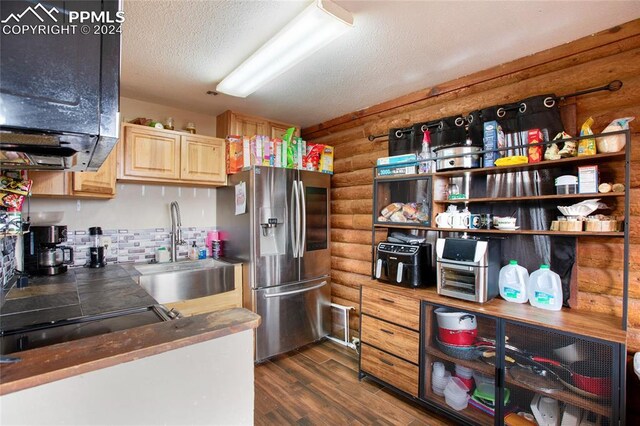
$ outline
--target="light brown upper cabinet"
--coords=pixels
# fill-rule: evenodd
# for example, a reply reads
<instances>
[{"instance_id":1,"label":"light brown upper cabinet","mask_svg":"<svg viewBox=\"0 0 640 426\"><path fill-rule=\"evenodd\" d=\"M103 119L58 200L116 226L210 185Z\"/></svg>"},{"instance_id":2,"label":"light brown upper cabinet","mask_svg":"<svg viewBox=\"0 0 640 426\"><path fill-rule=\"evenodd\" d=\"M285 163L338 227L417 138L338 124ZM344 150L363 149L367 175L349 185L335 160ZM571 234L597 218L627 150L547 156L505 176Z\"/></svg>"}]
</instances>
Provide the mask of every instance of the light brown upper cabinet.
<instances>
[{"instance_id":1,"label":"light brown upper cabinet","mask_svg":"<svg viewBox=\"0 0 640 426\"><path fill-rule=\"evenodd\" d=\"M42 197L48 196L53 197L94 198L113 198L116 193L116 149L113 149L100 168L97 172L73 172L51 171L34 171L28 173L29 177L33 182L31 191L33 196Z\"/></svg>"},{"instance_id":2,"label":"light brown upper cabinet","mask_svg":"<svg viewBox=\"0 0 640 426\"><path fill-rule=\"evenodd\" d=\"M225 143L223 139L199 135L185 134L186 133L130 124L123 124L123 136L118 145L118 180L136 182L180 184L215 185L222 185L226 184L225 159Z\"/></svg>"},{"instance_id":3,"label":"light brown upper cabinet","mask_svg":"<svg viewBox=\"0 0 640 426\"><path fill-rule=\"evenodd\" d=\"M225 182L226 176L225 151L225 143L222 139L206 137L194 135L182 136L181 145L181 171L180 178L183 180L196 181Z\"/></svg>"},{"instance_id":4,"label":"light brown upper cabinet","mask_svg":"<svg viewBox=\"0 0 640 426\"><path fill-rule=\"evenodd\" d=\"M296 136L299 136L300 132L299 126L293 124L289 124L272 121L266 118L247 115L228 110L217 116L216 131L217 136L221 138L225 138L229 135L251 136L256 135L267 135L273 138L281 138L283 133L290 127L296 127Z\"/></svg>"}]
</instances>

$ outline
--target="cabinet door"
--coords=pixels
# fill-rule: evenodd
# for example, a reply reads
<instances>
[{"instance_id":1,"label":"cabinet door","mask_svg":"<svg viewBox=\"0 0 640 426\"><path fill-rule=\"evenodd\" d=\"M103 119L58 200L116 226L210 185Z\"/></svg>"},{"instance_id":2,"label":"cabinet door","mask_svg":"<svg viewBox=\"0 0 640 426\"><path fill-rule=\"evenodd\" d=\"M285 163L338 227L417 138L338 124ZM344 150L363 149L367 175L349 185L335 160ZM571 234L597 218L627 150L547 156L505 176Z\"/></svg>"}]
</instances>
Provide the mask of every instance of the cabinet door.
<instances>
[{"instance_id":1,"label":"cabinet door","mask_svg":"<svg viewBox=\"0 0 640 426\"><path fill-rule=\"evenodd\" d=\"M494 423L497 417L487 414L494 410L487 405L483 405L481 401L495 401L498 393L499 377L497 367L495 342L500 343L498 332L498 322L496 318L454 308L438 306L423 301L422 325L424 332L424 358L421 397L463 418L469 423L485 425L502 424ZM442 395L448 380L447 375L457 376L467 388L470 398L467 407L459 411L448 404ZM479 342L486 342L485 345L475 345ZM444 375L438 373L442 367ZM529 407L525 404L519 407Z\"/></svg>"},{"instance_id":2,"label":"cabinet door","mask_svg":"<svg viewBox=\"0 0 640 426\"><path fill-rule=\"evenodd\" d=\"M180 178L183 180L204 181L213 183L224 184L226 180L225 161L225 141L222 139L197 136L183 136L181 143L181 171Z\"/></svg>"},{"instance_id":3,"label":"cabinet door","mask_svg":"<svg viewBox=\"0 0 640 426\"><path fill-rule=\"evenodd\" d=\"M363 313L406 327L413 330L419 330L420 301L416 299L377 289L363 286L362 289L362 301L361 309Z\"/></svg>"},{"instance_id":4,"label":"cabinet door","mask_svg":"<svg viewBox=\"0 0 640 426\"><path fill-rule=\"evenodd\" d=\"M507 371L505 377L505 387L510 389L509 405L546 407L582 420L582 424L618 424L619 416L618 401L620 401L618 390L621 386L620 367L620 355L625 353L624 348L617 344L570 334L559 331L507 321L504 334L510 338L505 350ZM588 330L588 318L585 318L585 331ZM513 359L517 365L511 365L509 358Z\"/></svg>"},{"instance_id":5,"label":"cabinet door","mask_svg":"<svg viewBox=\"0 0 640 426\"><path fill-rule=\"evenodd\" d=\"M418 396L419 372L419 367L413 364L363 343L361 346L361 370L383 380L401 390L413 396Z\"/></svg>"},{"instance_id":6,"label":"cabinet door","mask_svg":"<svg viewBox=\"0 0 640 426\"><path fill-rule=\"evenodd\" d=\"M242 115L234 113L233 112L230 124L230 135L237 135L250 137L254 135L268 135L268 122L262 118Z\"/></svg>"},{"instance_id":7,"label":"cabinet door","mask_svg":"<svg viewBox=\"0 0 640 426\"><path fill-rule=\"evenodd\" d=\"M270 124L270 136L272 139L275 138L282 138L283 134L286 132L289 127L294 127L292 126L287 126L286 124L276 123L272 123L274 122L268 124ZM299 133L299 130L295 131Z\"/></svg>"},{"instance_id":8,"label":"cabinet door","mask_svg":"<svg viewBox=\"0 0 640 426\"><path fill-rule=\"evenodd\" d=\"M180 135L142 127L125 126L123 153L123 176L150 178L160 178L172 180L180 179Z\"/></svg>"},{"instance_id":9,"label":"cabinet door","mask_svg":"<svg viewBox=\"0 0 640 426\"><path fill-rule=\"evenodd\" d=\"M33 180L31 191L32 196L64 196L70 194L70 182L69 182L71 173L69 173L58 171L28 171L28 178Z\"/></svg>"},{"instance_id":10,"label":"cabinet door","mask_svg":"<svg viewBox=\"0 0 640 426\"><path fill-rule=\"evenodd\" d=\"M73 173L72 184L73 195L82 196L82 195L93 196L101 196L110 197L115 195L116 185L116 150L115 147L97 172L77 172Z\"/></svg>"}]
</instances>

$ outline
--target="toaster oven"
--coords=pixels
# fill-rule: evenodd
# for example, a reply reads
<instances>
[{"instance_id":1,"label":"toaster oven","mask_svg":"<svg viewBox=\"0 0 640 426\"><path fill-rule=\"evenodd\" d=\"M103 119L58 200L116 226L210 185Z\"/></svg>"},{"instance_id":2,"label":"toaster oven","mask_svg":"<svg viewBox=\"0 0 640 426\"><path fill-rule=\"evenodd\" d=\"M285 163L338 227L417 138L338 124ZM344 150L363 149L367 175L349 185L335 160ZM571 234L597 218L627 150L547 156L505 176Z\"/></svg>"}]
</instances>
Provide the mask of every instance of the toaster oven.
<instances>
[{"instance_id":1,"label":"toaster oven","mask_svg":"<svg viewBox=\"0 0 640 426\"><path fill-rule=\"evenodd\" d=\"M375 270L375 277L380 281L397 285L409 287L420 287L428 285L432 262L431 261L431 244L425 243L415 244L387 242L380 242L377 247Z\"/></svg>"},{"instance_id":2,"label":"toaster oven","mask_svg":"<svg viewBox=\"0 0 640 426\"><path fill-rule=\"evenodd\" d=\"M439 238L436 243L437 269L437 290L438 294L474 302L483 303L495 297L499 292L498 282L501 254L501 247L499 241L456 238Z\"/></svg>"}]
</instances>

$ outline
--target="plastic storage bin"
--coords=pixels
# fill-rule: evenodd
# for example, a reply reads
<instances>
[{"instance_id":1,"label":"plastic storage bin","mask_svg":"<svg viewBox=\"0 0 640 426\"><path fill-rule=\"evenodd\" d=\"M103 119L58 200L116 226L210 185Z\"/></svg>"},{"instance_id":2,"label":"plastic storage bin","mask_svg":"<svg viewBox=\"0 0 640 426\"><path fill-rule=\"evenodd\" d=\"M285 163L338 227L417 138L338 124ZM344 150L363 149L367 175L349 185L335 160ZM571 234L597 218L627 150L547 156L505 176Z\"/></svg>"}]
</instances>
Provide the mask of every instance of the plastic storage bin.
<instances>
[{"instance_id":1,"label":"plastic storage bin","mask_svg":"<svg viewBox=\"0 0 640 426\"><path fill-rule=\"evenodd\" d=\"M576 194L578 191L578 180L577 176L569 175L564 175L555 179L556 192L558 195L569 194Z\"/></svg>"}]
</instances>

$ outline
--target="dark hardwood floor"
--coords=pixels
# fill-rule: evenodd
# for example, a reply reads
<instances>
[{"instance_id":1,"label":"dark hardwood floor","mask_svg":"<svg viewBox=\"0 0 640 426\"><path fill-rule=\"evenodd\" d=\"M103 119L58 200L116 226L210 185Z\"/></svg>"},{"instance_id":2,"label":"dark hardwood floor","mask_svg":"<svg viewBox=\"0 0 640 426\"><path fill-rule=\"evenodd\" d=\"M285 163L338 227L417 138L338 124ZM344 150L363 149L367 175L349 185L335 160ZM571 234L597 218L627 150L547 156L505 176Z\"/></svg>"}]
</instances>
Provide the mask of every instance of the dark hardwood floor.
<instances>
[{"instance_id":1,"label":"dark hardwood floor","mask_svg":"<svg viewBox=\"0 0 640 426\"><path fill-rule=\"evenodd\" d=\"M395 395L388 389L366 379L359 381L357 376L358 364L357 354L352 350L327 340L317 344L309 345L291 353L276 357L255 367L255 425L443 425L454 424L406 399Z\"/></svg>"}]
</instances>

